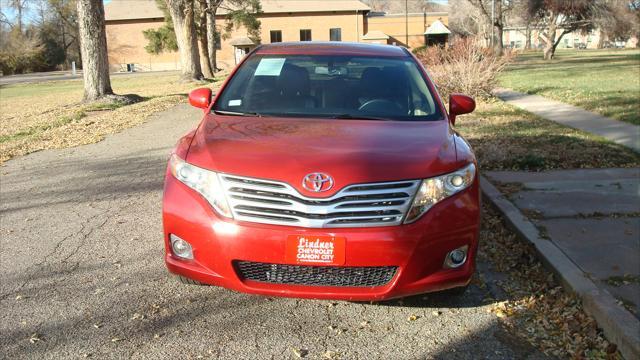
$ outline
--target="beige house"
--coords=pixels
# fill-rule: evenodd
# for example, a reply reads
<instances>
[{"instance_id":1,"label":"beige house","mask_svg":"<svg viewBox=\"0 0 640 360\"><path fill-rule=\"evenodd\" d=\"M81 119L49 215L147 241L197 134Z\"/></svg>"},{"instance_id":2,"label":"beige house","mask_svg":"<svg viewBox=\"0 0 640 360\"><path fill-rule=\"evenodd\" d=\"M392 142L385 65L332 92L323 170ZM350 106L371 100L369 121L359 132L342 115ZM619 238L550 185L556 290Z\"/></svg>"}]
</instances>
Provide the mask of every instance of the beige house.
<instances>
[{"instance_id":1,"label":"beige house","mask_svg":"<svg viewBox=\"0 0 640 360\"><path fill-rule=\"evenodd\" d=\"M448 13L444 12L433 12L430 13L388 14L382 13L369 13L366 18L364 41L374 43L379 43L403 46L410 48L414 48L430 44L444 44L448 39L450 32L447 27L448 23Z\"/></svg>"},{"instance_id":2,"label":"beige house","mask_svg":"<svg viewBox=\"0 0 640 360\"><path fill-rule=\"evenodd\" d=\"M409 14L408 18L403 15L389 15L378 13L370 13L370 8L365 4L356 0L261 0L262 11L258 16L261 23L260 36L261 43L304 41L336 41L385 43L406 46L406 30L408 24L409 36L408 47L412 48L425 45L431 39L447 40L445 34L424 35L431 26L438 21L446 29L448 18L446 13ZM164 15L157 6L155 0L111 0L105 7L106 26L109 60L112 71L129 71L133 68L138 71L174 70L180 68L180 60L176 51L157 55L149 54L144 48L147 42L143 34L143 30L160 28L164 22ZM222 39L217 52L219 66L228 68L234 66L245 54L258 45L249 38L246 30L242 27L233 31ZM225 23L225 11L218 11L217 23L221 30Z\"/></svg>"},{"instance_id":3,"label":"beige house","mask_svg":"<svg viewBox=\"0 0 640 360\"><path fill-rule=\"evenodd\" d=\"M530 36L531 48L542 48L545 44L543 37L544 30L540 29L531 29L528 33L526 27L509 27L504 29L503 38L503 45L515 49L522 49L526 46L527 35ZM595 29L587 33L583 33L579 31L572 32L564 35L558 45L558 49L569 49L578 48L597 49L600 42L601 33L599 29ZM638 42L638 38L632 37L628 41L622 42L612 42L611 46L634 48ZM557 29L556 33L556 37L560 36L564 29Z\"/></svg>"}]
</instances>

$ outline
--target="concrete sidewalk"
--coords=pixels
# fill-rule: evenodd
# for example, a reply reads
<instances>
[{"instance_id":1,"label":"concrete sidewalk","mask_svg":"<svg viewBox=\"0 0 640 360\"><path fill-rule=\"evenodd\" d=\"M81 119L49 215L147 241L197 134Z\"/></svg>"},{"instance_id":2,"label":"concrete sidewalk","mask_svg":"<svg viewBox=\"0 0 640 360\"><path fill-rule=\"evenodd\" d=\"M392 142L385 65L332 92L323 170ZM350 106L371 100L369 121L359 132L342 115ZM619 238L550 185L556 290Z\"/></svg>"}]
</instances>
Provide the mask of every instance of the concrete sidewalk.
<instances>
[{"instance_id":1,"label":"concrete sidewalk","mask_svg":"<svg viewBox=\"0 0 640 360\"><path fill-rule=\"evenodd\" d=\"M491 182L484 181L482 185L485 196L501 211L517 232L535 246L547 264L554 270L567 286L581 297L586 310L592 315L603 329L608 338L616 343L625 357L629 359L640 357L640 324L638 310L640 303L640 196L638 192L640 181L640 169L581 169L577 170L562 170L536 173L503 171L483 173Z\"/></svg>"},{"instance_id":2,"label":"concrete sidewalk","mask_svg":"<svg viewBox=\"0 0 640 360\"><path fill-rule=\"evenodd\" d=\"M493 94L507 103L535 114L546 119L574 128L587 132L601 136L609 140L626 146L640 153L640 126L630 124L587 111L581 108L536 95L532 95L521 93L508 89L496 89Z\"/></svg>"}]
</instances>

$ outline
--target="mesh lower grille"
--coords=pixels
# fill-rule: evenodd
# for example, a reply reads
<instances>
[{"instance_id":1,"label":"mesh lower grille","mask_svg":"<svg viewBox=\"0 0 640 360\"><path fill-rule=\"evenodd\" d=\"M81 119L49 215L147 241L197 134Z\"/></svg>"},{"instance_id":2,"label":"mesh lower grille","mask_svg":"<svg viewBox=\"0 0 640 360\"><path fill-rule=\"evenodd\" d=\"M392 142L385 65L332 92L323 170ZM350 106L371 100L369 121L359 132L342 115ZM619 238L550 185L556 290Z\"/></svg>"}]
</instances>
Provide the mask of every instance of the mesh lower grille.
<instances>
[{"instance_id":1,"label":"mesh lower grille","mask_svg":"<svg viewBox=\"0 0 640 360\"><path fill-rule=\"evenodd\" d=\"M371 267L347 267L313 266L291 265L262 263L245 261L235 261L234 265L239 276L244 279L270 283L285 284L320 286L353 287L371 287L382 286L388 283L396 273L397 266Z\"/></svg>"}]
</instances>

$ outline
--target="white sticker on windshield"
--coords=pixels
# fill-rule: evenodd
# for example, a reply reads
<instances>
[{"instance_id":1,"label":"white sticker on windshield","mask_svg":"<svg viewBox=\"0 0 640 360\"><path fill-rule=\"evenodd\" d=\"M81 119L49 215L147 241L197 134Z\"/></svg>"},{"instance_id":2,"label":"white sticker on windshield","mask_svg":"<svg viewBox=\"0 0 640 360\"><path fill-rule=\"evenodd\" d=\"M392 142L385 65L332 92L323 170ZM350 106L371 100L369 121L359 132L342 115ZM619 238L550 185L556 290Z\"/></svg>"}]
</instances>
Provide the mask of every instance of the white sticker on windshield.
<instances>
[{"instance_id":1,"label":"white sticker on windshield","mask_svg":"<svg viewBox=\"0 0 640 360\"><path fill-rule=\"evenodd\" d=\"M229 100L228 105L229 106L240 106L242 104L242 100L240 99L236 99L232 100Z\"/></svg>"},{"instance_id":2,"label":"white sticker on windshield","mask_svg":"<svg viewBox=\"0 0 640 360\"><path fill-rule=\"evenodd\" d=\"M283 66L286 59L284 58L262 58L255 72L254 76L279 76Z\"/></svg>"}]
</instances>

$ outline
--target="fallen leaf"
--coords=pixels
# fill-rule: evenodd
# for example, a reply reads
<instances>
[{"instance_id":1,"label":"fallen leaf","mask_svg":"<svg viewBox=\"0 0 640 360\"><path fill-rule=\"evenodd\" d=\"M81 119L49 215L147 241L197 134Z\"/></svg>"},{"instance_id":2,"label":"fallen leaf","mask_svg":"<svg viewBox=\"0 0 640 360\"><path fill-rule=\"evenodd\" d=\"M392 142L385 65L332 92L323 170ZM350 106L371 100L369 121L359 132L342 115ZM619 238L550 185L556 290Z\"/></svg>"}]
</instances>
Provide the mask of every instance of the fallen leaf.
<instances>
[{"instance_id":1,"label":"fallen leaf","mask_svg":"<svg viewBox=\"0 0 640 360\"><path fill-rule=\"evenodd\" d=\"M292 350L295 356L299 358L303 358L304 357L308 354L308 350L304 349L292 348Z\"/></svg>"},{"instance_id":2,"label":"fallen leaf","mask_svg":"<svg viewBox=\"0 0 640 360\"><path fill-rule=\"evenodd\" d=\"M132 320L142 320L146 317L143 315L138 313L134 313L134 315L129 319Z\"/></svg>"},{"instance_id":3,"label":"fallen leaf","mask_svg":"<svg viewBox=\"0 0 640 360\"><path fill-rule=\"evenodd\" d=\"M338 354L334 351L326 351L322 354L322 358L325 359L334 359L338 357Z\"/></svg>"},{"instance_id":4,"label":"fallen leaf","mask_svg":"<svg viewBox=\"0 0 640 360\"><path fill-rule=\"evenodd\" d=\"M37 342L42 341L41 337L42 336L36 333L34 333L30 336L29 341L29 342L33 344Z\"/></svg>"}]
</instances>

